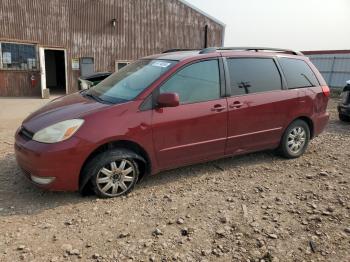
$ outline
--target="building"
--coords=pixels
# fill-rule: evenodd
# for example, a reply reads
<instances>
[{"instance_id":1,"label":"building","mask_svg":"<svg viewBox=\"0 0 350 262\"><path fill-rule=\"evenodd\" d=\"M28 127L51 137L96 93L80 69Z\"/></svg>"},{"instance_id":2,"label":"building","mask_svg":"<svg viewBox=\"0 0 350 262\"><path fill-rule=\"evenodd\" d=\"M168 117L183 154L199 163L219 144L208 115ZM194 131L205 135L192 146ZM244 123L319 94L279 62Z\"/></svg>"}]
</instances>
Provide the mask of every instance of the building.
<instances>
[{"instance_id":1,"label":"building","mask_svg":"<svg viewBox=\"0 0 350 262\"><path fill-rule=\"evenodd\" d=\"M77 80L79 76L101 71L114 71L137 58L175 48L203 48L207 46L222 46L224 37L225 25L216 19L201 11L183 0L1 0L0 11L0 96L44 96L49 88L51 93L71 93L78 90Z\"/></svg>"},{"instance_id":2,"label":"building","mask_svg":"<svg viewBox=\"0 0 350 262\"><path fill-rule=\"evenodd\" d=\"M303 53L308 56L313 63L318 69L323 76L326 81L331 88L342 88L346 85L346 81L350 80L350 50L325 50L321 51L304 51Z\"/></svg>"}]
</instances>

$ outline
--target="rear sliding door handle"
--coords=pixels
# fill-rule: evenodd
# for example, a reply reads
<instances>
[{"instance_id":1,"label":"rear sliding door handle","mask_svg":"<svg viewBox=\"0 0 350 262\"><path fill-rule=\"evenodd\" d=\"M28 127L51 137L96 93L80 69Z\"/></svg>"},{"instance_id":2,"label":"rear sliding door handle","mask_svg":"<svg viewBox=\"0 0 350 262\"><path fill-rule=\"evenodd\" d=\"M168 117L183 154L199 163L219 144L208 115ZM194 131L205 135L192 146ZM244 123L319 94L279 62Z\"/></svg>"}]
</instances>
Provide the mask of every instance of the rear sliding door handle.
<instances>
[{"instance_id":1,"label":"rear sliding door handle","mask_svg":"<svg viewBox=\"0 0 350 262\"><path fill-rule=\"evenodd\" d=\"M244 104L238 101L236 101L234 102L230 105L230 108L234 109L239 108L241 108L243 105Z\"/></svg>"}]
</instances>

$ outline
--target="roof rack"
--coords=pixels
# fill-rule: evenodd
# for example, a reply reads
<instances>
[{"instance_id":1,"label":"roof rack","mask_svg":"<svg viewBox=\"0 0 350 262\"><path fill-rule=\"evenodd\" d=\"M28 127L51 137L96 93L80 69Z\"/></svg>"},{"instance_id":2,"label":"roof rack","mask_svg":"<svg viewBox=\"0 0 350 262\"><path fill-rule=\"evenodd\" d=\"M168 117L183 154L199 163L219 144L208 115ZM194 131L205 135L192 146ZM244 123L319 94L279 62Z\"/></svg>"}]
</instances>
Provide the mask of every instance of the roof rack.
<instances>
[{"instance_id":1,"label":"roof rack","mask_svg":"<svg viewBox=\"0 0 350 262\"><path fill-rule=\"evenodd\" d=\"M204 54L211 53L218 51L224 51L228 50L239 51L253 51L257 52L262 51L272 51L279 52L290 53L295 55L299 55L303 56L303 52L302 54L301 52L288 49L273 48L267 47L209 47L211 48L206 48L200 51L200 54Z\"/></svg>"},{"instance_id":2,"label":"roof rack","mask_svg":"<svg viewBox=\"0 0 350 262\"><path fill-rule=\"evenodd\" d=\"M178 52L183 51L197 51L200 49L168 49L170 50L166 50L162 52L163 54L166 53Z\"/></svg>"}]
</instances>

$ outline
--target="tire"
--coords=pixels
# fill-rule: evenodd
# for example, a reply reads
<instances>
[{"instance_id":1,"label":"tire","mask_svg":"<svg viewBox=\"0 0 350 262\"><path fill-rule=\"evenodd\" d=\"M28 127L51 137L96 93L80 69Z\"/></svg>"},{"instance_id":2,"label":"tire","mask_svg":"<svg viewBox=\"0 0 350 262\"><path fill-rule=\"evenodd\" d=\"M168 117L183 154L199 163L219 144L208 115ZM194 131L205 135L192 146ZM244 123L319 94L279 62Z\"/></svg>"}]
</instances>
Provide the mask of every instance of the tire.
<instances>
[{"instance_id":1,"label":"tire","mask_svg":"<svg viewBox=\"0 0 350 262\"><path fill-rule=\"evenodd\" d=\"M90 181L93 190L96 195L101 198L111 198L125 195L132 191L139 177L139 171L137 162L131 156L128 150L118 149L103 152L92 159L90 161L85 167L82 174L84 176L91 177Z\"/></svg>"},{"instance_id":2,"label":"tire","mask_svg":"<svg viewBox=\"0 0 350 262\"><path fill-rule=\"evenodd\" d=\"M290 159L297 158L304 154L308 146L310 139L310 127L305 121L301 120L297 120L292 122L286 130L282 138L279 150L280 154L284 157Z\"/></svg>"},{"instance_id":3,"label":"tire","mask_svg":"<svg viewBox=\"0 0 350 262\"><path fill-rule=\"evenodd\" d=\"M350 117L346 115L340 114L339 115L339 119L344 122L350 122Z\"/></svg>"}]
</instances>

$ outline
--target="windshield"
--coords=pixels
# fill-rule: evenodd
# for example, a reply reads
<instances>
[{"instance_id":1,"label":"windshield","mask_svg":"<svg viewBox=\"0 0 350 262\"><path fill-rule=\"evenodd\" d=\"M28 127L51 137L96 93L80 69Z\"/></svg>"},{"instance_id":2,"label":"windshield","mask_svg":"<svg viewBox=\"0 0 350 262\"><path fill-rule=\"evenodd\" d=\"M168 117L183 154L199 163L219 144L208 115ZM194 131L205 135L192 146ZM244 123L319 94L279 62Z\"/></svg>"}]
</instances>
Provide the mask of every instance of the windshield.
<instances>
[{"instance_id":1,"label":"windshield","mask_svg":"<svg viewBox=\"0 0 350 262\"><path fill-rule=\"evenodd\" d=\"M135 98L161 76L175 65L178 61L164 60L139 60L125 67L116 73L113 74L94 87L88 90L87 94L98 98L99 100L111 103L118 103L132 100Z\"/></svg>"}]
</instances>

